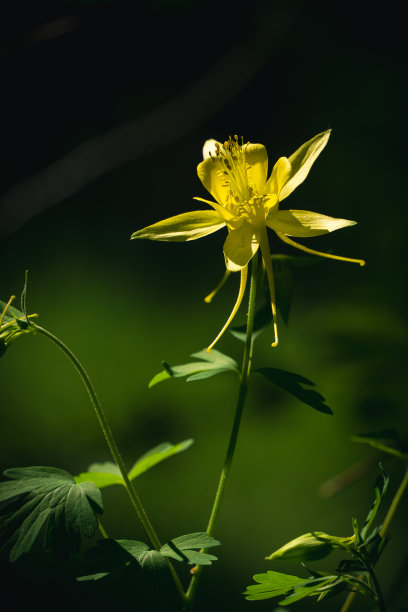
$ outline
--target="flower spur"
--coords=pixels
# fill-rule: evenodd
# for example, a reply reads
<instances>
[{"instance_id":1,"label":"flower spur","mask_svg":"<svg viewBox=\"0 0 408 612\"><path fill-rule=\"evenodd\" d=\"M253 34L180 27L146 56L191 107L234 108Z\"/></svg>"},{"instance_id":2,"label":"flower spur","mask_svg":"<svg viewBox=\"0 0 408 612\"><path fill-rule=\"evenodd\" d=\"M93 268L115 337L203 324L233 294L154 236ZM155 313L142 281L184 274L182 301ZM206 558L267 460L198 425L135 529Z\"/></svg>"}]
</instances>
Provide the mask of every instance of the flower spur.
<instances>
[{"instance_id":1,"label":"flower spur","mask_svg":"<svg viewBox=\"0 0 408 612\"><path fill-rule=\"evenodd\" d=\"M355 221L335 218L313 212L300 210L279 210L279 203L290 195L295 188L306 179L311 167L327 143L331 130L319 134L304 144L289 158L279 157L268 180L268 159L266 148L261 144L243 143L235 136L222 144L214 140L206 141L203 148L203 160L197 167L198 177L215 202L198 197L193 198L209 205L212 209L193 211L176 215L135 232L131 237L163 241L191 241L210 234L226 226L228 234L223 246L226 268L226 273L222 281L206 299L208 303L225 282L230 272L240 271L241 277L237 300L227 321L207 350L211 349L228 327L238 310L244 296L248 273L248 264L260 247L269 287L273 319L274 337L273 346L278 345L277 316L273 270L266 228L271 228L282 241L305 252L337 260L358 263L364 266L364 261L315 251L294 241L291 237L308 238L331 232L341 228L354 225Z\"/></svg>"}]
</instances>

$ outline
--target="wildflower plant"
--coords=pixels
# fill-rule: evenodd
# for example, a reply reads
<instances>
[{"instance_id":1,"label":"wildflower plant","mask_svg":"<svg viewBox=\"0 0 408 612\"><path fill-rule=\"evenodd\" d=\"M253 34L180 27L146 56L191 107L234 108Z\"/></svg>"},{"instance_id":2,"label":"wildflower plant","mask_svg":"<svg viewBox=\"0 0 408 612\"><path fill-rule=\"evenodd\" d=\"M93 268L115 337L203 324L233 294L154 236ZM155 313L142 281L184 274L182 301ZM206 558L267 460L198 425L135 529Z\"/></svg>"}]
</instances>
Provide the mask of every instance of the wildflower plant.
<instances>
[{"instance_id":1,"label":"wildflower plant","mask_svg":"<svg viewBox=\"0 0 408 612\"><path fill-rule=\"evenodd\" d=\"M284 209L280 205L306 178L313 164L326 145L330 135L330 129L315 136L289 157L279 157L268 177L268 157L264 145L243 142L236 135L222 143L211 139L204 144L203 159L197 166L198 177L213 199L194 198L210 208L182 213L136 231L131 238L174 242L196 240L226 227L227 233L223 248L226 270L223 280L205 299L209 303L232 272L239 272L241 278L238 298L221 331L206 349L194 352L187 363L172 366L163 361L163 369L150 380L150 387L172 378L184 378L188 381L202 380L226 372L233 372L238 382L236 408L225 456L207 525L191 533L178 534L163 544L137 492L137 478L163 461L188 450L194 440L189 439L176 443L162 442L138 458L130 469L125 464L91 380L79 360L59 338L35 322L26 311L27 281L23 290L21 311L11 306L12 299L0 303L0 357L4 354L12 341L28 332L47 338L65 354L81 378L114 461L93 464L76 476L58 468L40 466L14 468L4 471L6 480L0 484L0 502L6 502L0 513L0 545L12 562L29 553L42 532L45 551L53 551L60 559L76 556L75 574L78 581L111 585L117 576L128 575L144 597L149 609L163 609L154 601L162 589L156 585L170 582L176 596L172 610L193 611L197 589L203 569L218 559L213 550L219 546L217 525L230 473L251 375L256 374L319 412L332 414L332 410L307 377L269 365L253 368L255 339L272 322L272 347L278 344L277 309L287 323L291 293L291 267L311 265L321 257L363 265L365 261L316 251L296 242L291 238L309 238L354 225L353 221L302 210ZM355 572L369 571L370 579L365 581L357 575L346 584L380 600L373 570L373 558L361 552L367 543L367 522L362 531L355 527L353 535L345 537L331 536L322 532L311 532L293 540L271 555L268 559L287 558L308 562L329 554L334 549L344 550L361 561ZM109 537L103 525L103 490L115 486L123 486L146 536L145 541ZM337 585L338 575L312 574L314 580L306 583L305 579L281 574L267 596L289 593L292 599L310 588L319 595ZM244 298L249 275L250 282L246 325L229 331L244 344L241 362L213 348L230 325ZM268 235L270 229L285 243L307 253L308 257L271 253ZM267 307L256 308L257 293L265 278L269 296ZM262 588L248 587L248 593L253 600L270 581L270 577L258 579ZM94 537L99 532L103 539L79 551L81 540ZM387 478L383 475L383 484L378 488L380 500L385 492ZM367 519L371 526L379 501Z\"/></svg>"}]
</instances>

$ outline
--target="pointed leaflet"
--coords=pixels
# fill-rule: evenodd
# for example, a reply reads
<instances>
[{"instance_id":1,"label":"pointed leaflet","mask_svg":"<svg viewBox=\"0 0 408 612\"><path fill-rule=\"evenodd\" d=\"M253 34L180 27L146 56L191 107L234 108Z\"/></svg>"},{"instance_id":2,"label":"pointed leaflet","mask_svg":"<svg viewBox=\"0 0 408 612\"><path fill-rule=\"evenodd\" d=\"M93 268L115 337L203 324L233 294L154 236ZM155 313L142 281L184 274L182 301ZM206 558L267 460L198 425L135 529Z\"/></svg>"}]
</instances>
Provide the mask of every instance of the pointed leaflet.
<instances>
[{"instance_id":1,"label":"pointed leaflet","mask_svg":"<svg viewBox=\"0 0 408 612\"><path fill-rule=\"evenodd\" d=\"M377 449L397 457L406 461L408 460L408 448L407 444L400 440L398 432L393 429L385 429L380 431L366 434L360 434L352 436L351 440L355 442L365 443Z\"/></svg>"},{"instance_id":2,"label":"pointed leaflet","mask_svg":"<svg viewBox=\"0 0 408 612\"><path fill-rule=\"evenodd\" d=\"M205 565L209 565L218 558L205 552L200 552L200 549L206 549L220 545L220 542L209 536L204 532L198 532L185 535L172 539L160 548L160 553L164 556L173 558L179 561L183 561L190 564Z\"/></svg>"},{"instance_id":3,"label":"pointed leaflet","mask_svg":"<svg viewBox=\"0 0 408 612\"><path fill-rule=\"evenodd\" d=\"M377 478L374 485L375 498L372 506L367 516L363 527L361 531L361 537L364 541L366 539L367 533L376 515L380 504L386 492L388 485L389 481L389 477L383 469L381 463L379 466L380 469L380 473Z\"/></svg>"},{"instance_id":4,"label":"pointed leaflet","mask_svg":"<svg viewBox=\"0 0 408 612\"><path fill-rule=\"evenodd\" d=\"M162 362L164 370L155 375L148 384L149 388L169 378L176 378L187 377L187 382L209 377L213 376L219 373L227 371L234 371L239 373L238 364L230 357L214 349L209 353L205 350L194 353L191 356L197 359L201 359L201 361L192 362L185 364L173 366L168 365L166 362Z\"/></svg>"},{"instance_id":5,"label":"pointed leaflet","mask_svg":"<svg viewBox=\"0 0 408 612\"><path fill-rule=\"evenodd\" d=\"M128 474L130 481L164 460L189 448L193 443L193 439L187 439L177 444L173 444L169 442L164 442L148 451L137 460ZM106 462L104 463L95 463L90 465L87 472L84 472L75 477L75 482L79 482L90 481L94 483L100 488L117 484L124 484L119 468L112 462Z\"/></svg>"},{"instance_id":6,"label":"pointed leaflet","mask_svg":"<svg viewBox=\"0 0 408 612\"><path fill-rule=\"evenodd\" d=\"M302 385L314 386L314 383L300 375L275 368L259 368L253 371L261 375L270 382L285 390L304 403L321 412L328 414L332 414L332 410L326 405L324 397L316 391L312 389L305 389Z\"/></svg>"},{"instance_id":7,"label":"pointed leaflet","mask_svg":"<svg viewBox=\"0 0 408 612\"><path fill-rule=\"evenodd\" d=\"M51 467L33 466L35 467L7 469L3 474L12 480L0 483L0 501L9 501L0 518L0 532L3 545L10 550L10 560L14 561L31 549L42 527L46 525L45 546L63 555L78 550L81 535L92 537L98 526L97 514L104 512L100 490L91 482L76 484L73 477L66 471Z\"/></svg>"}]
</instances>

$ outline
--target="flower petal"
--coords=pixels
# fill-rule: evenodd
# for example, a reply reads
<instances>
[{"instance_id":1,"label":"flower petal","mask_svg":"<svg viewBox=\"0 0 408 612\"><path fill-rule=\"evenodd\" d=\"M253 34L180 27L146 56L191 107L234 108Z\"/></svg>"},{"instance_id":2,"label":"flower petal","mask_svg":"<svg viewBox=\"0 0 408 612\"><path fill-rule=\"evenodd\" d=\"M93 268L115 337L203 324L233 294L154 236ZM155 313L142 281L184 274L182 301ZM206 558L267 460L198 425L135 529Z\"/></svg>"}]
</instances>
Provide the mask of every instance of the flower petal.
<instances>
[{"instance_id":1,"label":"flower petal","mask_svg":"<svg viewBox=\"0 0 408 612\"><path fill-rule=\"evenodd\" d=\"M361 266L365 266L365 260L363 260L334 255L329 253L320 252L309 248L294 241L288 237L284 233L277 232L278 237L284 242L307 253L320 256L326 258L341 261L349 262L353 263L357 263Z\"/></svg>"},{"instance_id":2,"label":"flower petal","mask_svg":"<svg viewBox=\"0 0 408 612\"><path fill-rule=\"evenodd\" d=\"M214 139L210 139L205 141L203 148L203 160L204 160L211 157L212 156L216 157L217 153L217 146L223 150L224 150L223 144L219 142Z\"/></svg>"},{"instance_id":3,"label":"flower petal","mask_svg":"<svg viewBox=\"0 0 408 612\"><path fill-rule=\"evenodd\" d=\"M355 225L356 221L336 218L308 211L298 210L280 210L276 212L272 211L268 217L266 223L273 230L290 236L299 237L312 237L335 231L342 228Z\"/></svg>"},{"instance_id":4,"label":"flower petal","mask_svg":"<svg viewBox=\"0 0 408 612\"><path fill-rule=\"evenodd\" d=\"M252 225L246 222L244 222L239 228L230 230L226 240L225 240L223 249L227 268L231 271L237 271L245 267L259 248L259 235Z\"/></svg>"},{"instance_id":5,"label":"flower petal","mask_svg":"<svg viewBox=\"0 0 408 612\"><path fill-rule=\"evenodd\" d=\"M259 195L264 193L268 169L268 155L265 146L261 144L246 143L243 148L245 155L248 183L249 185L254 184Z\"/></svg>"},{"instance_id":6,"label":"flower petal","mask_svg":"<svg viewBox=\"0 0 408 612\"><path fill-rule=\"evenodd\" d=\"M284 186L280 194L280 200L282 200L290 195L295 188L305 180L313 164L323 149L326 145L332 130L328 130L318 134L313 138L304 144L293 154L288 158L292 168L289 179Z\"/></svg>"},{"instance_id":7,"label":"flower petal","mask_svg":"<svg viewBox=\"0 0 408 612\"><path fill-rule=\"evenodd\" d=\"M215 199L219 204L224 205L227 201L230 187L229 183L225 180L223 164L217 157L212 156L207 158L197 166L197 174L202 183L207 190Z\"/></svg>"},{"instance_id":8,"label":"flower petal","mask_svg":"<svg viewBox=\"0 0 408 612\"><path fill-rule=\"evenodd\" d=\"M286 157L281 157L275 164L270 177L265 187L265 194L279 194L288 179L290 175L291 169L291 165L289 161Z\"/></svg>"},{"instance_id":9,"label":"flower petal","mask_svg":"<svg viewBox=\"0 0 408 612\"><path fill-rule=\"evenodd\" d=\"M241 273L240 286L238 296L235 304L231 313L222 329L214 340L207 349L208 354L213 347L223 334L226 330L232 321L236 314L241 304L245 291L247 281L248 271L248 267L246 266L241 269Z\"/></svg>"},{"instance_id":10,"label":"flower petal","mask_svg":"<svg viewBox=\"0 0 408 612\"><path fill-rule=\"evenodd\" d=\"M146 239L162 241L171 241L178 242L194 240L212 233L225 226L225 222L215 210L198 210L177 215L158 222L142 229L132 234L131 239Z\"/></svg>"}]
</instances>

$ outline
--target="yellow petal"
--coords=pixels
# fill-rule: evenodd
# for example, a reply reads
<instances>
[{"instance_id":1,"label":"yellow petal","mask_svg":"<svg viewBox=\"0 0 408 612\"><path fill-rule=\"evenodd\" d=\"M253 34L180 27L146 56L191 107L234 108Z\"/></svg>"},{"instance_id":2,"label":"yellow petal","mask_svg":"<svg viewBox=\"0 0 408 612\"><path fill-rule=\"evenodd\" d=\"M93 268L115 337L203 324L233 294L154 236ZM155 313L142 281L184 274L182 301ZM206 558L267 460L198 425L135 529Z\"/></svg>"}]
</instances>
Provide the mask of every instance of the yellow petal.
<instances>
[{"instance_id":1,"label":"yellow petal","mask_svg":"<svg viewBox=\"0 0 408 612\"><path fill-rule=\"evenodd\" d=\"M266 185L265 190L265 194L279 194L288 179L290 175L291 169L291 165L289 161L286 157L280 157L274 166L272 173Z\"/></svg>"},{"instance_id":2,"label":"yellow petal","mask_svg":"<svg viewBox=\"0 0 408 612\"><path fill-rule=\"evenodd\" d=\"M245 291L247 279L248 272L248 268L246 265L241 271L241 275L239 293L236 302L232 311L227 321L220 332L215 339L209 346L207 349L208 352L210 352L212 348L220 338L226 330L232 321L236 314L242 301Z\"/></svg>"},{"instance_id":3,"label":"yellow petal","mask_svg":"<svg viewBox=\"0 0 408 612\"><path fill-rule=\"evenodd\" d=\"M262 196L265 187L268 169L268 158L265 146L261 144L247 143L243 147L245 154L248 182L249 185L255 185L258 194Z\"/></svg>"},{"instance_id":4,"label":"yellow petal","mask_svg":"<svg viewBox=\"0 0 408 612\"><path fill-rule=\"evenodd\" d=\"M222 144L214 139L210 139L206 141L205 142L203 148L203 160L204 160L212 156L216 157L217 153L217 148L221 148L223 150L224 148Z\"/></svg>"},{"instance_id":5,"label":"yellow petal","mask_svg":"<svg viewBox=\"0 0 408 612\"><path fill-rule=\"evenodd\" d=\"M272 230L291 236L298 237L312 237L335 231L342 228L355 225L356 221L336 218L308 211L298 210L280 210L276 212L272 211L267 218L266 223Z\"/></svg>"},{"instance_id":6,"label":"yellow petal","mask_svg":"<svg viewBox=\"0 0 408 612\"><path fill-rule=\"evenodd\" d=\"M328 130L318 134L313 138L304 144L293 154L288 158L292 168L290 176L280 193L280 200L282 200L290 195L295 188L305 180L313 164L323 149L326 145L332 130Z\"/></svg>"},{"instance_id":7,"label":"yellow petal","mask_svg":"<svg viewBox=\"0 0 408 612\"><path fill-rule=\"evenodd\" d=\"M241 225L243 221L243 217L238 217L229 210L216 202L211 201L198 197L194 197L193 199L203 202L211 206L220 215L227 225L233 229Z\"/></svg>"},{"instance_id":8,"label":"yellow petal","mask_svg":"<svg viewBox=\"0 0 408 612\"><path fill-rule=\"evenodd\" d=\"M146 239L162 241L171 241L178 242L194 240L212 233L225 226L225 222L215 210L204 210L202 211L192 211L171 217L144 228L132 234L131 239Z\"/></svg>"},{"instance_id":9,"label":"yellow petal","mask_svg":"<svg viewBox=\"0 0 408 612\"><path fill-rule=\"evenodd\" d=\"M202 183L207 190L215 199L219 204L224 205L227 201L228 194L230 189L229 182L225 181L224 169L220 160L214 156L207 158L197 166L197 174Z\"/></svg>"},{"instance_id":10,"label":"yellow petal","mask_svg":"<svg viewBox=\"0 0 408 612\"><path fill-rule=\"evenodd\" d=\"M237 271L245 267L259 248L259 235L252 225L246 222L244 222L239 228L230 230L223 247L227 268L231 271Z\"/></svg>"},{"instance_id":11,"label":"yellow petal","mask_svg":"<svg viewBox=\"0 0 408 612\"><path fill-rule=\"evenodd\" d=\"M307 253L320 256L326 258L353 263L357 263L361 266L366 265L364 260L349 258L344 257L330 254L317 251L309 248L294 241L289 238L283 233L277 232L278 237L284 242L294 247Z\"/></svg>"}]
</instances>

